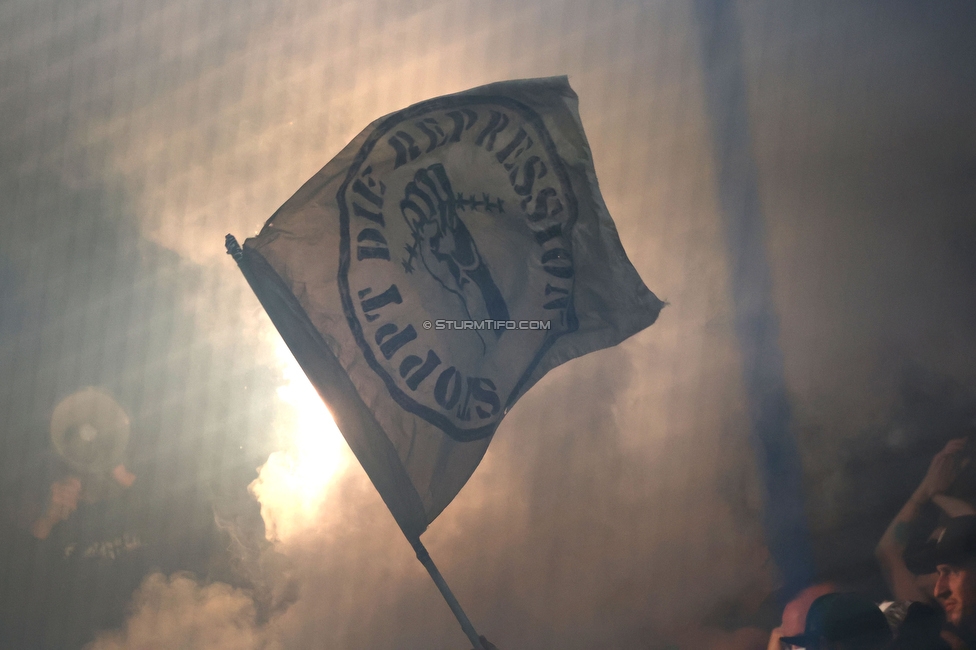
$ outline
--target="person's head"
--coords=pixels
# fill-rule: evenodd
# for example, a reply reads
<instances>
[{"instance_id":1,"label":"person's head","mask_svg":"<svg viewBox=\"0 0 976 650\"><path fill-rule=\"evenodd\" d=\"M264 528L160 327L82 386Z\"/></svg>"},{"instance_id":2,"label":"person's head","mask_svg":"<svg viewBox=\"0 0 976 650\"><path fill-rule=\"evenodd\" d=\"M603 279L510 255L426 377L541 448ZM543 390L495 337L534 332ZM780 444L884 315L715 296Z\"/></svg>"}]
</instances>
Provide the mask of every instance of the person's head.
<instances>
[{"instance_id":1,"label":"person's head","mask_svg":"<svg viewBox=\"0 0 976 650\"><path fill-rule=\"evenodd\" d=\"M898 628L895 643L891 646L891 650L953 650L951 646L941 636L945 619L944 614L941 608L927 603L913 602L907 609L905 616Z\"/></svg>"},{"instance_id":2,"label":"person's head","mask_svg":"<svg viewBox=\"0 0 976 650\"><path fill-rule=\"evenodd\" d=\"M73 473L60 457L48 450L30 455L11 475L5 476L0 488L4 523L8 521L17 528L29 530L32 523L48 511L54 493L64 501L70 501Z\"/></svg>"},{"instance_id":3,"label":"person's head","mask_svg":"<svg viewBox=\"0 0 976 650\"><path fill-rule=\"evenodd\" d=\"M808 650L884 650L892 641L892 633L886 618L879 608L869 598L853 593L831 593L815 599L808 610L803 635L783 637L780 641L787 647L799 647Z\"/></svg>"},{"instance_id":4,"label":"person's head","mask_svg":"<svg viewBox=\"0 0 976 650\"><path fill-rule=\"evenodd\" d=\"M783 636L793 636L803 634L808 611L812 603L818 598L824 595L838 591L837 587L832 583L820 583L808 587L798 593L785 607L782 614L780 629Z\"/></svg>"},{"instance_id":5,"label":"person's head","mask_svg":"<svg viewBox=\"0 0 976 650\"><path fill-rule=\"evenodd\" d=\"M945 611L947 621L958 627L976 629L976 515L968 515L950 519L936 537L919 546L907 548L905 556L907 566L916 574L936 572L934 595Z\"/></svg>"},{"instance_id":6,"label":"person's head","mask_svg":"<svg viewBox=\"0 0 976 650\"><path fill-rule=\"evenodd\" d=\"M937 578L934 590L934 595L945 611L947 621L958 627L976 627L976 557L961 561L937 565Z\"/></svg>"}]
</instances>

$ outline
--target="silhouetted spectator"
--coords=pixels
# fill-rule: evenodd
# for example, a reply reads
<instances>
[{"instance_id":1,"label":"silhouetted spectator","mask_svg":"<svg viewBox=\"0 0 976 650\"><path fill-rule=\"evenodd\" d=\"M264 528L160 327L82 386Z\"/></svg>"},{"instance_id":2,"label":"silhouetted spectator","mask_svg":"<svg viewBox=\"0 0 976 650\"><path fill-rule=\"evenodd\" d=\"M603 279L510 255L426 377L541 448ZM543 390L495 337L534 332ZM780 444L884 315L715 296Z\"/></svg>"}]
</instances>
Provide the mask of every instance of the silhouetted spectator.
<instances>
[{"instance_id":1,"label":"silhouetted spectator","mask_svg":"<svg viewBox=\"0 0 976 650\"><path fill-rule=\"evenodd\" d=\"M808 650L887 650L893 639L892 632L884 615L876 605L864 596L852 593L832 593L817 598L811 605L807 614L804 634L781 638L783 644Z\"/></svg>"},{"instance_id":2,"label":"silhouetted spectator","mask_svg":"<svg viewBox=\"0 0 976 650\"><path fill-rule=\"evenodd\" d=\"M781 650L780 639L785 636L795 636L803 633L808 610L813 602L821 596L838 591L835 585L831 583L819 583L806 588L796 595L783 609L780 626L772 630L767 648L767 650Z\"/></svg>"},{"instance_id":3,"label":"silhouetted spectator","mask_svg":"<svg viewBox=\"0 0 976 650\"><path fill-rule=\"evenodd\" d=\"M909 606L901 624L896 633L892 650L952 650L951 646L940 636L946 619L941 608L925 603L915 602Z\"/></svg>"}]
</instances>

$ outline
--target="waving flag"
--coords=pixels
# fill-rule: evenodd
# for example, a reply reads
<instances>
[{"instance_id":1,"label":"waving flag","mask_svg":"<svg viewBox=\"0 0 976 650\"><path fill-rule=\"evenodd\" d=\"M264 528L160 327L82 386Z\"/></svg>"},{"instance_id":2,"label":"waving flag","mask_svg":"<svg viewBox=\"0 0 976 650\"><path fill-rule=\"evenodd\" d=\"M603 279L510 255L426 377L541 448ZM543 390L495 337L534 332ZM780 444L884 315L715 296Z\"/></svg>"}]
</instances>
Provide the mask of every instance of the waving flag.
<instances>
[{"instance_id":1,"label":"waving flag","mask_svg":"<svg viewBox=\"0 0 976 650\"><path fill-rule=\"evenodd\" d=\"M237 254L248 280L305 372L330 407L342 433L408 538L416 539L457 494L481 460L499 423L518 398L553 367L586 353L616 344L653 323L663 304L648 290L625 255L600 193L577 108L577 98L565 77L499 83L425 101L375 121L297 192Z\"/></svg>"}]
</instances>

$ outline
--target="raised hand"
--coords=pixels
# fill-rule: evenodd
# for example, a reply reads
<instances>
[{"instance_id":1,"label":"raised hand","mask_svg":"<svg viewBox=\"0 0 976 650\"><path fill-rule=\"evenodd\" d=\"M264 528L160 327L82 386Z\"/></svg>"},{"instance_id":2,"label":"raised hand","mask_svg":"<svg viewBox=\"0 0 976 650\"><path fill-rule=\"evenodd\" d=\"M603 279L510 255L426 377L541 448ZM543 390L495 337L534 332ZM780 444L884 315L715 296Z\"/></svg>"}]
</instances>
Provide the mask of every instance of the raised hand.
<instances>
[{"instance_id":1,"label":"raised hand","mask_svg":"<svg viewBox=\"0 0 976 650\"><path fill-rule=\"evenodd\" d=\"M958 475L961 466L958 454L965 448L966 438L952 439L945 446L932 460L925 476L918 488L918 495L926 499L930 499L936 495L942 493L950 487Z\"/></svg>"},{"instance_id":2,"label":"raised hand","mask_svg":"<svg viewBox=\"0 0 976 650\"><path fill-rule=\"evenodd\" d=\"M61 481L54 482L51 486L50 497L46 514L31 524L31 532L38 539L46 539L55 525L66 519L77 509L82 489L81 481L73 476Z\"/></svg>"},{"instance_id":3,"label":"raised hand","mask_svg":"<svg viewBox=\"0 0 976 650\"><path fill-rule=\"evenodd\" d=\"M400 205L401 211L415 237L420 240L421 253L431 252L435 260L424 258L430 272L436 273L431 262L448 265L454 282L460 288L466 281L460 272L474 269L480 264L481 259L473 239L465 226L458 217L451 183L442 164L438 163L417 170L413 180L406 185L404 198Z\"/></svg>"}]
</instances>

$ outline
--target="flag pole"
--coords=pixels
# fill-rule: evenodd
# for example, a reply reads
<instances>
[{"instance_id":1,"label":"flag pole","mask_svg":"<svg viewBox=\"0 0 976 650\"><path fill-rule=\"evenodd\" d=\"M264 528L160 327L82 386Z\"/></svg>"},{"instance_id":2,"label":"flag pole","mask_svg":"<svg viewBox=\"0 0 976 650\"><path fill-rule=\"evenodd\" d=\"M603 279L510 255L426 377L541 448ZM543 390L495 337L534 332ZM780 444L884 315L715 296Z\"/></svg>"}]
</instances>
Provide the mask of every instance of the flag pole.
<instances>
[{"instance_id":1,"label":"flag pole","mask_svg":"<svg viewBox=\"0 0 976 650\"><path fill-rule=\"evenodd\" d=\"M458 621L462 629L471 642L474 650L486 650L476 631L425 548L418 536L402 531L416 553L417 558L427 570L438 589ZM225 239L226 252L235 260L247 280L251 283L251 274L240 245L233 235L228 234Z\"/></svg>"},{"instance_id":2,"label":"flag pole","mask_svg":"<svg viewBox=\"0 0 976 650\"><path fill-rule=\"evenodd\" d=\"M419 538L412 539L408 538L416 553L417 558L427 570L438 589L457 619L462 629L473 645L474 650L485 650L475 629L431 558L427 550Z\"/></svg>"}]
</instances>

